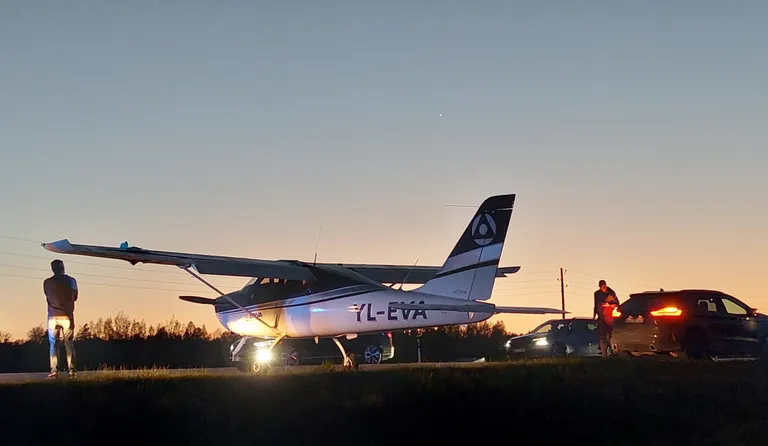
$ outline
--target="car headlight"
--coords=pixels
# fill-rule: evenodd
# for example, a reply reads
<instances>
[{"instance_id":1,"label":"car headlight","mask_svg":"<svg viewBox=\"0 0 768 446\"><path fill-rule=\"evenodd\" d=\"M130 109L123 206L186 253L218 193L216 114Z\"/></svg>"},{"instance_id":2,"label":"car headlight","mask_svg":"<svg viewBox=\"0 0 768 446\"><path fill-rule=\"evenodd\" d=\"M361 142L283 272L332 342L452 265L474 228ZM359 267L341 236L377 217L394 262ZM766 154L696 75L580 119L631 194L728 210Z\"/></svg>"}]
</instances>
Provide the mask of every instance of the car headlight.
<instances>
[{"instance_id":1,"label":"car headlight","mask_svg":"<svg viewBox=\"0 0 768 446\"><path fill-rule=\"evenodd\" d=\"M505 348L509 348L511 345L511 340L508 340L505 344Z\"/></svg>"},{"instance_id":2,"label":"car headlight","mask_svg":"<svg viewBox=\"0 0 768 446\"><path fill-rule=\"evenodd\" d=\"M546 338L538 338L540 339L535 339L533 342L534 345L538 347L543 347L548 345L548 342Z\"/></svg>"},{"instance_id":3,"label":"car headlight","mask_svg":"<svg viewBox=\"0 0 768 446\"><path fill-rule=\"evenodd\" d=\"M271 360L272 356L271 351L268 349L259 349L256 354L256 361L264 363L264 362L268 362Z\"/></svg>"}]
</instances>

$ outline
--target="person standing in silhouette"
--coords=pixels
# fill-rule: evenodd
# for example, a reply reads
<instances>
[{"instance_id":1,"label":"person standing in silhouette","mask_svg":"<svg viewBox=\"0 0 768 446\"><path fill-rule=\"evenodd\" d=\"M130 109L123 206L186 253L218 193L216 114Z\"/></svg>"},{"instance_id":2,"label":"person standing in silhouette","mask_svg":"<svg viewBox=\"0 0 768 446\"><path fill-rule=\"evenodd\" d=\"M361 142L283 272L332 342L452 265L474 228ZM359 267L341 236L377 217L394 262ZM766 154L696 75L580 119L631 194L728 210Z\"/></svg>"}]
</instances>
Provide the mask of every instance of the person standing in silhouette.
<instances>
[{"instance_id":1,"label":"person standing in silhouette","mask_svg":"<svg viewBox=\"0 0 768 446\"><path fill-rule=\"evenodd\" d=\"M607 284L605 280L599 280L599 289L594 292L594 307L593 316L597 321L597 325L601 355L603 358L607 357L613 328L613 309L619 306L620 303L615 293Z\"/></svg>"},{"instance_id":2,"label":"person standing in silhouette","mask_svg":"<svg viewBox=\"0 0 768 446\"><path fill-rule=\"evenodd\" d=\"M49 378L56 378L58 374L58 333L60 330L66 350L69 375L70 379L75 377L74 320L74 309L78 296L77 280L66 274L63 262L57 259L50 264L54 275L46 279L43 284L44 293L46 297L48 310L47 319L50 362L50 371Z\"/></svg>"}]
</instances>

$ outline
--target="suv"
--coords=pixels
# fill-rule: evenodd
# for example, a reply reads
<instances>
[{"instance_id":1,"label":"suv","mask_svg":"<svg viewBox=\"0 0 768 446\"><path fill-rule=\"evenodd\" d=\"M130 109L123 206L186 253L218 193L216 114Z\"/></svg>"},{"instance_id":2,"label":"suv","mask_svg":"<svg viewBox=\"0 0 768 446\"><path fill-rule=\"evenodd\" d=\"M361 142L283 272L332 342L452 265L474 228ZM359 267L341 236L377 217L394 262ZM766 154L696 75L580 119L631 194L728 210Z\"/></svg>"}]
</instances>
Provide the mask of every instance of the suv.
<instances>
[{"instance_id":1,"label":"suv","mask_svg":"<svg viewBox=\"0 0 768 446\"><path fill-rule=\"evenodd\" d=\"M613 311L614 327L611 343L613 351L617 353L625 352L633 356L660 354L668 354L675 357L682 355L693 359L708 357L756 357L762 355L765 344L766 316L732 296L719 291L701 290L661 291L632 294L628 300Z\"/></svg>"},{"instance_id":2,"label":"suv","mask_svg":"<svg viewBox=\"0 0 768 446\"><path fill-rule=\"evenodd\" d=\"M596 321L590 318L572 318L570 319L552 319L542 324L527 334L510 338L504 346L509 359L517 356L532 357L555 356L600 356L599 338Z\"/></svg>"},{"instance_id":3,"label":"suv","mask_svg":"<svg viewBox=\"0 0 768 446\"><path fill-rule=\"evenodd\" d=\"M261 364L265 362L290 366L314 364L320 364L326 360L341 361L341 351L331 339L321 338L317 344L312 338L306 339L282 339L273 351L271 357L260 357L259 351L268 349L273 340L250 337L244 337L234 342L229 349L229 358L235 367L242 372L258 372L261 368ZM368 364L377 364L394 358L394 349L391 332L366 335L362 335L350 340L342 338L340 341L347 354L354 354L356 362L362 362Z\"/></svg>"}]
</instances>

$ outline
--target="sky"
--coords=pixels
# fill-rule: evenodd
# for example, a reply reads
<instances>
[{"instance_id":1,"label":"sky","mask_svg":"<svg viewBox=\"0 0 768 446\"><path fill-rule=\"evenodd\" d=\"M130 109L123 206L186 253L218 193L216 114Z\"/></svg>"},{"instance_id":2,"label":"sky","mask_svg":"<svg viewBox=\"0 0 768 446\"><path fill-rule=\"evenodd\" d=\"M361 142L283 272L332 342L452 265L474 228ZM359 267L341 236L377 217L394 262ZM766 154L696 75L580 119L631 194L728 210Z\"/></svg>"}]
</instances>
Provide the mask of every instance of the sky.
<instances>
[{"instance_id":1,"label":"sky","mask_svg":"<svg viewBox=\"0 0 768 446\"><path fill-rule=\"evenodd\" d=\"M0 4L0 310L0 329L19 337L46 319L42 284L54 256L38 244L66 238L75 243L117 246L124 241L143 248L275 259L312 260L320 231L318 261L441 265L475 211L446 205L478 206L488 195L518 194L501 265L521 265L521 272L498 281L491 301L500 305L560 306L559 268L565 268L566 309L577 316L589 316L598 279L605 278L621 298L645 289L713 288L727 292L754 307L768 309L762 277L768 247L766 198L768 187L768 87L768 2L640 2L392 1L196 2L36 1L7 0ZM214 293L173 267L135 266L113 260L67 256L63 259L82 289L76 312L76 324L122 312L153 324L173 318L220 328L210 308L179 301L178 294ZM514 332L528 331L549 317L508 315L499 318ZM233 291L247 280L213 276L214 284Z\"/></svg>"}]
</instances>

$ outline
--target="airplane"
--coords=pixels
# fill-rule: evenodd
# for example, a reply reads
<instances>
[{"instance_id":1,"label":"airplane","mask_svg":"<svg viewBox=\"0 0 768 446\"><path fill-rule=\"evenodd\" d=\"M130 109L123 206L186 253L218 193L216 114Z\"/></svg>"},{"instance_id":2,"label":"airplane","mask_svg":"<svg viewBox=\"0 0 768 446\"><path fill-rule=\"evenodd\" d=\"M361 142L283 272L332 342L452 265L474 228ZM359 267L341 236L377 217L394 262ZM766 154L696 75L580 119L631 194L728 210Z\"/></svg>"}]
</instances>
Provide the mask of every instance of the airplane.
<instances>
[{"instance_id":1,"label":"airplane","mask_svg":"<svg viewBox=\"0 0 768 446\"><path fill-rule=\"evenodd\" d=\"M424 266L320 263L295 260L269 260L150 250L130 246L124 241L119 248L102 246L71 244L67 239L41 244L46 250L56 253L124 260L133 265L140 263L168 265L179 267L218 293L220 297L178 296L184 301L212 306L220 323L231 332L247 337L269 339L257 355L266 366L272 358L271 351L283 338L310 339L331 338L340 350L344 368L357 367L355 359L347 353L338 338L354 339L358 335L452 325L462 325L482 322L499 313L522 314L566 314L564 310L540 307L506 307L484 302L490 299L496 279L517 272L521 267L498 267L517 194L489 196L479 207L442 266ZM242 289L225 294L199 275L251 277ZM401 290L405 283L421 285L411 290Z\"/></svg>"}]
</instances>

